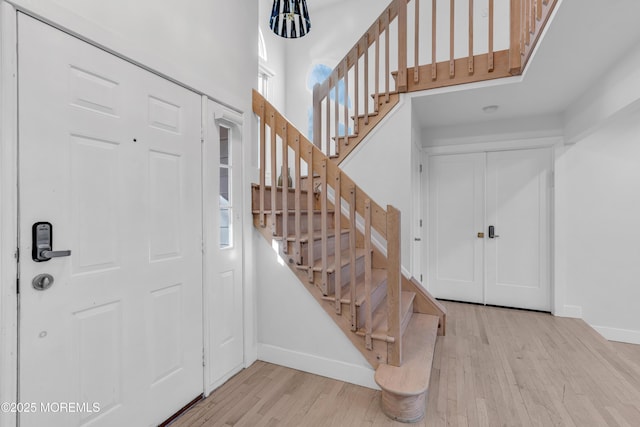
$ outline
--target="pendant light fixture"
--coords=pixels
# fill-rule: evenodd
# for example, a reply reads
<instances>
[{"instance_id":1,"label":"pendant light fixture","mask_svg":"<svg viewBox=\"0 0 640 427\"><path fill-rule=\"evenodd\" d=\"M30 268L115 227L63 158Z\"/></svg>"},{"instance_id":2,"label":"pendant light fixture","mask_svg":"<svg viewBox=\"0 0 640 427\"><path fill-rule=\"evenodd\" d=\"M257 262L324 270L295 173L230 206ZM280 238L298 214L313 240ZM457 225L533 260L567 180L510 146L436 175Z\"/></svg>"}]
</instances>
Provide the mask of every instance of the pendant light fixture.
<instances>
[{"instance_id":1,"label":"pendant light fixture","mask_svg":"<svg viewBox=\"0 0 640 427\"><path fill-rule=\"evenodd\" d=\"M274 0L272 10L270 21L270 28L276 34L284 38L297 38L302 37L310 31L311 25L306 0Z\"/></svg>"}]
</instances>

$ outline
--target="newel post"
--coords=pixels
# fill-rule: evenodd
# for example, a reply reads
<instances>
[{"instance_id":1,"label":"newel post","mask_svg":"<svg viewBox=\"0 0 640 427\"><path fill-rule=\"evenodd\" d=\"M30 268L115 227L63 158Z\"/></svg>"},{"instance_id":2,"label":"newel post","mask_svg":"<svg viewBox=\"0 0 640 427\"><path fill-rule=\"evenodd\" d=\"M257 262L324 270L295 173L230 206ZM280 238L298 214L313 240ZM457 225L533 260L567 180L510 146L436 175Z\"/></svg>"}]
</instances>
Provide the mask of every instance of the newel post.
<instances>
[{"instance_id":1,"label":"newel post","mask_svg":"<svg viewBox=\"0 0 640 427\"><path fill-rule=\"evenodd\" d=\"M401 366L402 362L401 310L401 260L400 255L401 224L400 211L388 204L387 209L387 258L388 262L387 269L387 303L388 325L388 334L395 339L393 343L388 343L388 364L395 366Z\"/></svg>"},{"instance_id":2,"label":"newel post","mask_svg":"<svg viewBox=\"0 0 640 427\"><path fill-rule=\"evenodd\" d=\"M321 111L320 84L316 83L313 88L313 142L315 146L321 149L322 140L321 137L321 122L322 124Z\"/></svg>"},{"instance_id":3,"label":"newel post","mask_svg":"<svg viewBox=\"0 0 640 427\"><path fill-rule=\"evenodd\" d=\"M521 47L522 39L522 0L510 0L510 37L509 60L509 70L512 75L519 75L522 71L522 45Z\"/></svg>"},{"instance_id":4,"label":"newel post","mask_svg":"<svg viewBox=\"0 0 640 427\"><path fill-rule=\"evenodd\" d=\"M407 47L407 0L396 0L398 24L398 71L396 85L398 92L405 92L408 90L407 75L407 54L408 56Z\"/></svg>"}]
</instances>

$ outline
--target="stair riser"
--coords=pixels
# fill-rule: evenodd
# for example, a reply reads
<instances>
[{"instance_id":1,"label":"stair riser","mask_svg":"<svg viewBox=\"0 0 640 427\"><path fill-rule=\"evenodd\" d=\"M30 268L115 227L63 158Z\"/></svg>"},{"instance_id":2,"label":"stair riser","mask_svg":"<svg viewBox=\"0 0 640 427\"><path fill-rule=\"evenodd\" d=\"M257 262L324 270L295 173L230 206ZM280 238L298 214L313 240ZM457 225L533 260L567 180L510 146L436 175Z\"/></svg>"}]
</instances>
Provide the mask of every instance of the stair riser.
<instances>
[{"instance_id":1,"label":"stair riser","mask_svg":"<svg viewBox=\"0 0 640 427\"><path fill-rule=\"evenodd\" d=\"M292 234L295 233L295 214L292 210L288 212L287 219L288 234ZM313 212L313 223L314 231L320 230L322 225L322 214L319 212ZM306 212L301 212L301 233L308 233L308 217ZM275 236L282 236L283 231L282 228L282 219L283 215L277 215L276 222L276 229ZM328 224L334 224L334 214L330 211L327 215L327 220Z\"/></svg>"},{"instance_id":2,"label":"stair riser","mask_svg":"<svg viewBox=\"0 0 640 427\"><path fill-rule=\"evenodd\" d=\"M309 250L309 242L303 242L301 245L302 265L313 265L317 260L321 259L322 253L322 240L321 239L313 241L313 260L309 262L308 254ZM327 247L329 256L333 256L335 253L335 236L329 236L327 240ZM349 249L349 235L345 233L341 235L341 249L345 250Z\"/></svg>"},{"instance_id":3,"label":"stair riser","mask_svg":"<svg viewBox=\"0 0 640 427\"><path fill-rule=\"evenodd\" d=\"M384 299L386 295L387 289L387 285L386 280L383 284L373 291L371 299L372 301L372 312L376 310ZM367 308L366 300L361 306L356 308L356 314L357 328L364 328L365 315Z\"/></svg>"},{"instance_id":4,"label":"stair riser","mask_svg":"<svg viewBox=\"0 0 640 427\"><path fill-rule=\"evenodd\" d=\"M405 335L404 334L411 319L413 312L414 308L413 307L413 301L412 301L405 317L402 319L401 324L401 335Z\"/></svg>"},{"instance_id":5,"label":"stair riser","mask_svg":"<svg viewBox=\"0 0 640 427\"><path fill-rule=\"evenodd\" d=\"M252 188L252 209L255 211L260 209L260 194L258 188ZM295 190L290 188L287 197L287 204L289 209L295 209ZM265 188L265 210L271 210L272 204L271 198L272 188ZM282 210L282 196L283 192L281 187L276 189L276 210ZM301 192L301 208L307 208L307 192Z\"/></svg>"},{"instance_id":6,"label":"stair riser","mask_svg":"<svg viewBox=\"0 0 640 427\"><path fill-rule=\"evenodd\" d=\"M350 281L351 273L351 262L341 267L341 286L345 286ZM334 294L336 280L336 276L335 272L333 272L328 274L327 283L327 295ZM356 258L356 264L355 268L356 272L356 278L360 275L364 274L364 256L360 256L362 257ZM321 272L316 272L317 276ZM319 278L322 276L318 276Z\"/></svg>"}]
</instances>

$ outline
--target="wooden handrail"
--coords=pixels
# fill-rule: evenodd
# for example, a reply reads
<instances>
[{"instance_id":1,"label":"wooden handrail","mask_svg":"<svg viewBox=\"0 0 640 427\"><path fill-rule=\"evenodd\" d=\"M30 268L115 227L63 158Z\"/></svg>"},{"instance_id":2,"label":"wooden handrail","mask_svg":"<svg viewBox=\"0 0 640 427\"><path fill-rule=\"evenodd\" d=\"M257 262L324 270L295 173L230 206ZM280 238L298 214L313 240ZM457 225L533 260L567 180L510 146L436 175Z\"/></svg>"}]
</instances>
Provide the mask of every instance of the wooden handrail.
<instances>
[{"instance_id":1,"label":"wooden handrail","mask_svg":"<svg viewBox=\"0 0 640 427\"><path fill-rule=\"evenodd\" d=\"M321 170L322 161L329 158L308 140L302 133L284 118L273 105L268 102L261 94L254 90L253 93L253 112L260 115L261 108L264 108L266 118L271 116L271 123L270 128L275 130L271 135L273 144L275 145L276 136L283 138L282 130L286 122L287 124L288 134L287 143L293 150L293 139L298 137L300 141L301 153L302 160L306 162L312 161L314 170ZM351 187L356 187L356 212L363 217L364 213L364 204L366 199L371 199L372 223L372 227L383 239L387 239L386 224L386 210L379 205L374 201L359 187L355 183L348 175L339 169L339 167L332 162L327 162L327 182L334 182L338 173L341 172L341 190L344 194L348 194ZM273 148L271 161L272 165L272 170L276 170L276 152ZM272 182L275 183L275 177L272 175Z\"/></svg>"},{"instance_id":2,"label":"wooden handrail","mask_svg":"<svg viewBox=\"0 0 640 427\"><path fill-rule=\"evenodd\" d=\"M291 232L295 234L294 255L288 254L291 259L302 265L302 256L297 245L302 241L302 169L305 162L307 170L306 182L307 250L306 265L309 281L314 282L314 270L320 273L319 288L325 296L333 294L336 314L341 315L343 299L342 285L349 283L350 312L352 317L351 329L356 330L359 326L356 320L356 272L357 258L364 256L364 325L365 347L370 350L374 349L373 339L383 340L391 346L389 363L400 366L402 345L400 319L401 308L400 237L400 212L389 205L386 210L376 203L318 148L309 141L261 95L253 90L253 110L261 119L260 128L261 165L260 176L261 186L266 186L266 154L271 154L271 172L270 207L272 234L283 240L282 251L286 255ZM385 240L388 249L387 290L388 294L386 312L388 320L387 332L373 330L373 284L374 254L373 229ZM314 232L317 226L316 219L318 208L320 213L320 251L319 264L314 256ZM265 187L259 190L259 218L267 217ZM342 236L343 222L348 225L349 250L347 258L343 258ZM342 265L347 260L350 265L350 274L343 278ZM270 133L270 152L265 148L267 127ZM357 226L357 215L364 221L364 228L360 233ZM343 201L349 205L348 214L342 214ZM289 225L292 204L294 209L293 225ZM290 172L290 150L293 150L293 167ZM280 230L276 217L282 214ZM333 266L329 262L331 252L334 258ZM276 179L278 169L281 173L280 178ZM266 221L260 221L261 226L266 226ZM290 201L291 191L295 199ZM334 238L333 246L328 242ZM334 194L330 202L330 192ZM333 234L328 233L333 226Z\"/></svg>"}]
</instances>

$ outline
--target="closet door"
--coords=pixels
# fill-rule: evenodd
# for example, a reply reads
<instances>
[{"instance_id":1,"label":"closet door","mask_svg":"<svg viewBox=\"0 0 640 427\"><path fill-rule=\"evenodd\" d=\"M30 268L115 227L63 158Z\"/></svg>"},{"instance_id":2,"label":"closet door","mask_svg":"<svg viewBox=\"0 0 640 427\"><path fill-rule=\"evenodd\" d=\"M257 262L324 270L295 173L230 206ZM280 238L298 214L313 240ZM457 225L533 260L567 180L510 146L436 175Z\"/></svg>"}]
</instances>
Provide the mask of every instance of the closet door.
<instances>
[{"instance_id":1,"label":"closet door","mask_svg":"<svg viewBox=\"0 0 640 427\"><path fill-rule=\"evenodd\" d=\"M495 237L491 238L487 234L486 245L487 275L485 304L550 311L549 238L549 212L551 164L551 149L533 149L487 153L487 190L486 194L487 216L487 226L494 226Z\"/></svg>"},{"instance_id":2,"label":"closet door","mask_svg":"<svg viewBox=\"0 0 640 427\"><path fill-rule=\"evenodd\" d=\"M429 171L429 276L428 287L437 298L480 303L484 303L483 284L484 276L483 239L477 236L484 230L484 199L485 153L434 156L430 158L428 167Z\"/></svg>"}]
</instances>

